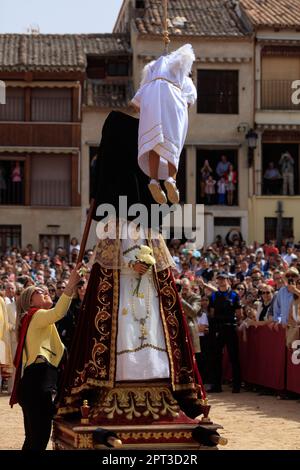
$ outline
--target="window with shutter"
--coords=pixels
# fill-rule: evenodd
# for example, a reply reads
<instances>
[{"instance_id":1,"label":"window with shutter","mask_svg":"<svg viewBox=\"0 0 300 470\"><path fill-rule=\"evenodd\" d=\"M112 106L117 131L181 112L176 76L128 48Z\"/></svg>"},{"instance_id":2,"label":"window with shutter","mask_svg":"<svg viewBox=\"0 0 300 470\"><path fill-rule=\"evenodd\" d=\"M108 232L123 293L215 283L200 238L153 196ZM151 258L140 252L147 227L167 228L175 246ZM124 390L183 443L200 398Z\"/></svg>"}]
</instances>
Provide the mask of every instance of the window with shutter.
<instances>
[{"instance_id":1,"label":"window with shutter","mask_svg":"<svg viewBox=\"0 0 300 470\"><path fill-rule=\"evenodd\" d=\"M115 61L117 62L109 62L107 65L107 76L128 76L128 63L126 62L119 62Z\"/></svg>"},{"instance_id":2,"label":"window with shutter","mask_svg":"<svg viewBox=\"0 0 300 470\"><path fill-rule=\"evenodd\" d=\"M106 62L104 58L102 56L98 56L88 55L87 58L87 67L86 71L88 79L101 79L106 78Z\"/></svg>"},{"instance_id":3,"label":"window with shutter","mask_svg":"<svg viewBox=\"0 0 300 470\"><path fill-rule=\"evenodd\" d=\"M0 121L24 121L24 89L20 88L6 88L6 104L0 104Z\"/></svg>"},{"instance_id":4,"label":"window with shutter","mask_svg":"<svg viewBox=\"0 0 300 470\"><path fill-rule=\"evenodd\" d=\"M32 90L31 113L32 121L49 122L72 122L72 90L63 88L47 89L37 88Z\"/></svg>"},{"instance_id":5,"label":"window with shutter","mask_svg":"<svg viewBox=\"0 0 300 470\"><path fill-rule=\"evenodd\" d=\"M31 205L56 206L71 206L71 158L68 156L33 156L31 164Z\"/></svg>"},{"instance_id":6,"label":"window with shutter","mask_svg":"<svg viewBox=\"0 0 300 470\"><path fill-rule=\"evenodd\" d=\"M238 84L239 80L239 71L211 70L198 70L198 95L197 112L205 114L239 114L239 101L238 92L239 88Z\"/></svg>"}]
</instances>

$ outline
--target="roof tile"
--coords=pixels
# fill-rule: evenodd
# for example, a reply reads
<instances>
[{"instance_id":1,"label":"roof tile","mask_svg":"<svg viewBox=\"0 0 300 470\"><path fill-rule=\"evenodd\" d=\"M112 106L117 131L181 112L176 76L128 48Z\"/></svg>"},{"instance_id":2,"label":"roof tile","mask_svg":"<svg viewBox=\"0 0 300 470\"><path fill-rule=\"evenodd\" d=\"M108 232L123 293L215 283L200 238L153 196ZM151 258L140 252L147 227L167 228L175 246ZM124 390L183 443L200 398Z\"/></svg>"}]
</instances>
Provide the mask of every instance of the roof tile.
<instances>
[{"instance_id":1,"label":"roof tile","mask_svg":"<svg viewBox=\"0 0 300 470\"><path fill-rule=\"evenodd\" d=\"M226 36L233 37L242 37L250 33L249 32L235 10L235 2L231 0L169 0L168 5L169 31L170 35L181 36L189 35L194 36L206 36L222 37ZM160 0L145 0L145 9L136 11L141 16L136 18L135 22L138 32L142 34L162 34L163 30L163 2Z\"/></svg>"},{"instance_id":2,"label":"roof tile","mask_svg":"<svg viewBox=\"0 0 300 470\"><path fill-rule=\"evenodd\" d=\"M240 0L240 5L247 15L253 25L257 27L270 27L282 29L287 28L300 28L300 0Z\"/></svg>"},{"instance_id":3,"label":"roof tile","mask_svg":"<svg viewBox=\"0 0 300 470\"><path fill-rule=\"evenodd\" d=\"M33 70L62 71L84 71L86 67L86 55L90 54L105 55L128 55L130 51L129 36L122 34L112 34L100 34L78 35L73 34L59 35L52 34L47 35L39 34L0 34L0 70L11 71Z\"/></svg>"}]
</instances>

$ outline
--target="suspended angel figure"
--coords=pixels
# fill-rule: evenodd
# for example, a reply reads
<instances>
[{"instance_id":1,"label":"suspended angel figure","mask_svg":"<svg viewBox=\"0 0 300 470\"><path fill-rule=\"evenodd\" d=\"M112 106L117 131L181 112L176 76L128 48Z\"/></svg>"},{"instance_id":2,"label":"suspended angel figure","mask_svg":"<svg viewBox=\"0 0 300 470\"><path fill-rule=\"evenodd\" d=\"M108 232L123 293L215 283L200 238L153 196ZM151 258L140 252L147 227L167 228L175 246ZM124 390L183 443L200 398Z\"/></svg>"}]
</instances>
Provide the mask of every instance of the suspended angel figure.
<instances>
[{"instance_id":1,"label":"suspended angel figure","mask_svg":"<svg viewBox=\"0 0 300 470\"><path fill-rule=\"evenodd\" d=\"M175 204L179 202L179 192L176 186L176 177L178 169L180 156L183 148L188 128L188 107L196 102L197 92L192 80L189 76L195 56L191 44L186 44L173 52L147 64L144 68L140 87L132 100L132 105L140 110L138 150L138 163L143 172L151 178L150 184L148 186L153 198L157 203L162 204L167 202L166 195L160 185L159 180L163 180L169 201Z\"/></svg>"}]
</instances>

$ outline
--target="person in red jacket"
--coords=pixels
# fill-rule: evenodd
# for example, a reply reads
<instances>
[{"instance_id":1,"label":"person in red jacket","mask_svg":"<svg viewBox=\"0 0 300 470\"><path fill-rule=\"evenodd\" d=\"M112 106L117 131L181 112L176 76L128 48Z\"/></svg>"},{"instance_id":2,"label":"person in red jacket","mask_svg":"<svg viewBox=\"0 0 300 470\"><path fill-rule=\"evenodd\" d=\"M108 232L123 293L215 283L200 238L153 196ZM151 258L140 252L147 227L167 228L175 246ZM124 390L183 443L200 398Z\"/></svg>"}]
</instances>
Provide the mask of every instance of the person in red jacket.
<instances>
[{"instance_id":1,"label":"person in red jacket","mask_svg":"<svg viewBox=\"0 0 300 470\"><path fill-rule=\"evenodd\" d=\"M230 163L228 171L225 176L226 180L227 194L227 202L229 206L234 204L233 203L234 192L236 188L237 178L237 173L234 169L233 165L231 164Z\"/></svg>"}]
</instances>

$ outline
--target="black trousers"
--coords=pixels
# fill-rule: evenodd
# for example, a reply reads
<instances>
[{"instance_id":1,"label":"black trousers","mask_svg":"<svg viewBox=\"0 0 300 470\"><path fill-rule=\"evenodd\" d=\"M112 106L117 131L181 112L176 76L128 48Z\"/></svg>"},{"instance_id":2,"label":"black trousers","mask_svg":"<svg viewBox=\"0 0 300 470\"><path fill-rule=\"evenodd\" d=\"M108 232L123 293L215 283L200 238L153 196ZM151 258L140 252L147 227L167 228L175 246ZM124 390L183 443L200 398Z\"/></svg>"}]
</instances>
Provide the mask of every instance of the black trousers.
<instances>
[{"instance_id":1,"label":"black trousers","mask_svg":"<svg viewBox=\"0 0 300 470\"><path fill-rule=\"evenodd\" d=\"M52 420L54 412L54 408L52 398L52 391L55 387L57 378L57 370L46 364L35 364L26 368L20 384L19 397L19 402L22 408L24 421L25 435L25 439L22 450L36 450L41 451L46 449L51 433Z\"/></svg>"},{"instance_id":2,"label":"black trousers","mask_svg":"<svg viewBox=\"0 0 300 470\"><path fill-rule=\"evenodd\" d=\"M204 384L208 384L211 383L210 363L210 359L209 354L210 356L209 343L209 339L208 335L203 336L199 337L200 343L201 352L196 354L196 358L198 367L202 380Z\"/></svg>"},{"instance_id":3,"label":"black trousers","mask_svg":"<svg viewBox=\"0 0 300 470\"><path fill-rule=\"evenodd\" d=\"M215 367L215 387L217 388L221 387L222 381L222 370L223 350L226 345L230 362L232 367L233 385L233 389L239 389L241 384L240 372L239 351L238 335L236 330L236 326L232 325L222 325L215 329L214 333Z\"/></svg>"}]
</instances>

